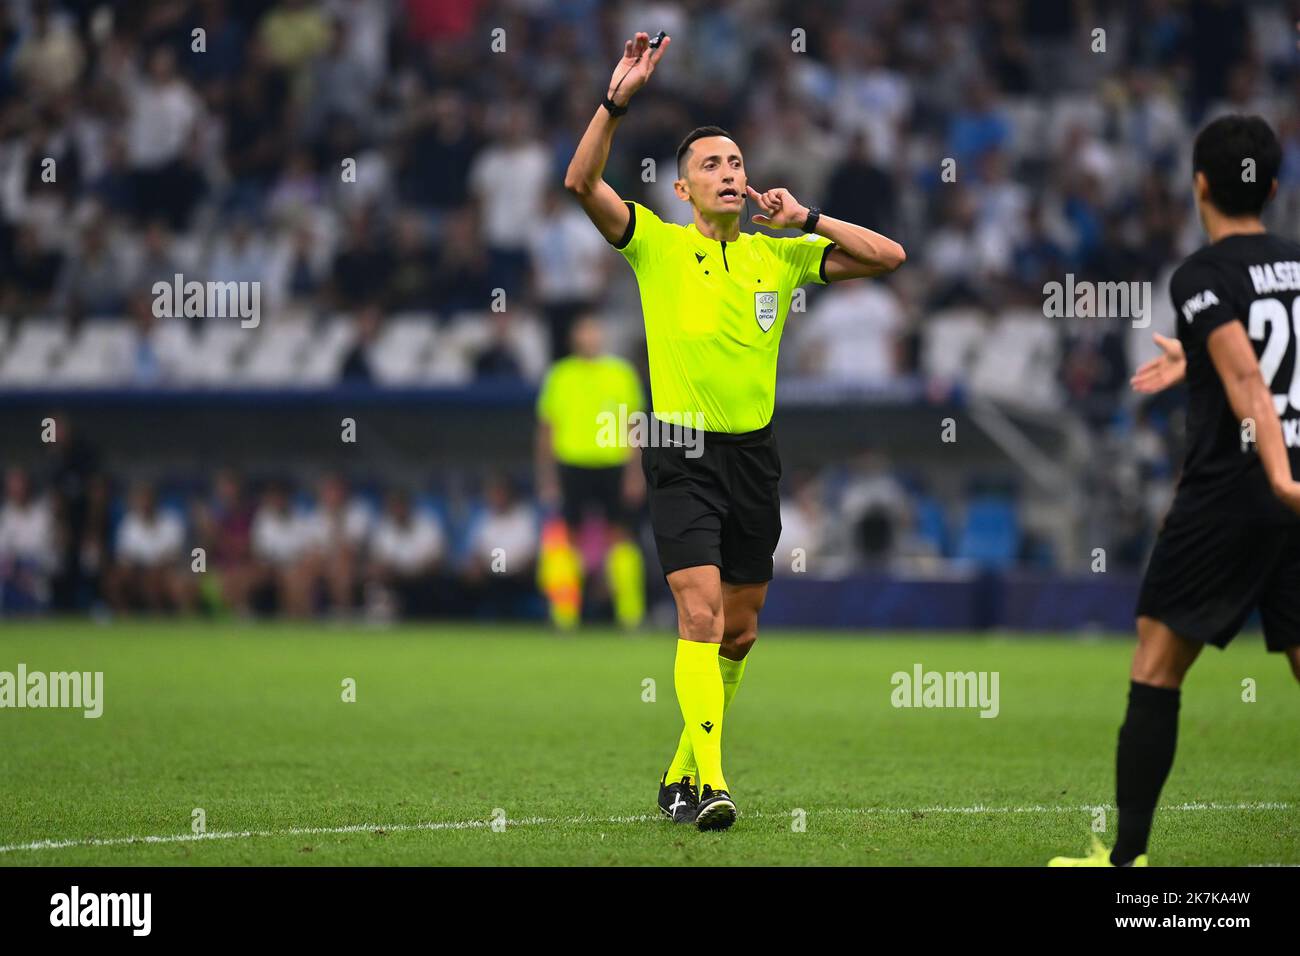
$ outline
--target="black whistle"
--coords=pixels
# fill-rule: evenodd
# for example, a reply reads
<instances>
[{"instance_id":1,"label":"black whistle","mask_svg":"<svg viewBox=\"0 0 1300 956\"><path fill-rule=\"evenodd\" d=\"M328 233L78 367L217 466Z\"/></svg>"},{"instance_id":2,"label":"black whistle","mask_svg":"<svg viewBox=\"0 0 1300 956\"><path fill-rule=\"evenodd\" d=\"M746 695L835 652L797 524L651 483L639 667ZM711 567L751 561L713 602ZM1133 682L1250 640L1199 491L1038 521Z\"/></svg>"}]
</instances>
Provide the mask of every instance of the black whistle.
<instances>
[{"instance_id":1,"label":"black whistle","mask_svg":"<svg viewBox=\"0 0 1300 956\"><path fill-rule=\"evenodd\" d=\"M662 41L666 36L666 32L661 30L657 35L649 40L648 45L650 49L657 49Z\"/></svg>"}]
</instances>

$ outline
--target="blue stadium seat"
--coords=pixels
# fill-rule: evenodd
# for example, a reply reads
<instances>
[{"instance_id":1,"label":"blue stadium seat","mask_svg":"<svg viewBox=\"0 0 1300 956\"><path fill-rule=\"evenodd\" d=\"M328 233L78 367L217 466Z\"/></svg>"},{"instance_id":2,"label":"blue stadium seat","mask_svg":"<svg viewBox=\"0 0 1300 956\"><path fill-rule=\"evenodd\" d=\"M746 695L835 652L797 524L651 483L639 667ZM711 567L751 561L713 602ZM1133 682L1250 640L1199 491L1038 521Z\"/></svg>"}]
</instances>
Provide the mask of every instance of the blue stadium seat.
<instances>
[{"instance_id":1,"label":"blue stadium seat","mask_svg":"<svg viewBox=\"0 0 1300 956\"><path fill-rule=\"evenodd\" d=\"M938 555L949 556L949 536L946 517L942 503L937 499L928 495L918 495L914 500L916 531L919 536L933 545Z\"/></svg>"},{"instance_id":2,"label":"blue stadium seat","mask_svg":"<svg viewBox=\"0 0 1300 956\"><path fill-rule=\"evenodd\" d=\"M1015 505L1011 499L997 496L983 496L971 500L968 505L965 522L960 534L955 556L978 564L984 567L1006 567L1014 562L1019 551L1020 535Z\"/></svg>"}]
</instances>

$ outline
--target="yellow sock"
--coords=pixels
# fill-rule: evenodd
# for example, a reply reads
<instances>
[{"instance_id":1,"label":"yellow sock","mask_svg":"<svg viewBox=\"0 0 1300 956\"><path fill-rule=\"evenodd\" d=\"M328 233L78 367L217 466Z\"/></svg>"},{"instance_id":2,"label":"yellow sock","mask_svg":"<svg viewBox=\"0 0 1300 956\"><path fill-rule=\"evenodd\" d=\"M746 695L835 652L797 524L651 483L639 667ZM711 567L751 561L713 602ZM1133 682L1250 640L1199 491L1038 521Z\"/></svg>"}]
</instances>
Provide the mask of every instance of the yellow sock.
<instances>
[{"instance_id":1,"label":"yellow sock","mask_svg":"<svg viewBox=\"0 0 1300 956\"><path fill-rule=\"evenodd\" d=\"M610 548L606 558L606 574L617 620L620 626L630 629L638 627L645 616L645 599L644 566L640 549L632 541L616 541Z\"/></svg>"},{"instance_id":2,"label":"yellow sock","mask_svg":"<svg viewBox=\"0 0 1300 956\"><path fill-rule=\"evenodd\" d=\"M724 702L724 692L719 663L719 644L678 640L674 672L677 694L698 769L698 782L701 788L727 789L722 769L721 745Z\"/></svg>"},{"instance_id":3,"label":"yellow sock","mask_svg":"<svg viewBox=\"0 0 1300 956\"><path fill-rule=\"evenodd\" d=\"M668 782L680 781L684 777L697 778L697 768L688 730L685 726L680 736L678 747L667 774ZM743 677L747 657L738 661L732 660L719 654L718 660L724 695L723 710L724 716L734 698Z\"/></svg>"},{"instance_id":4,"label":"yellow sock","mask_svg":"<svg viewBox=\"0 0 1300 956\"><path fill-rule=\"evenodd\" d=\"M677 782L688 776L694 781L697 776L697 769L688 729L684 726L680 736L678 746L666 775L666 781L670 783Z\"/></svg>"}]
</instances>

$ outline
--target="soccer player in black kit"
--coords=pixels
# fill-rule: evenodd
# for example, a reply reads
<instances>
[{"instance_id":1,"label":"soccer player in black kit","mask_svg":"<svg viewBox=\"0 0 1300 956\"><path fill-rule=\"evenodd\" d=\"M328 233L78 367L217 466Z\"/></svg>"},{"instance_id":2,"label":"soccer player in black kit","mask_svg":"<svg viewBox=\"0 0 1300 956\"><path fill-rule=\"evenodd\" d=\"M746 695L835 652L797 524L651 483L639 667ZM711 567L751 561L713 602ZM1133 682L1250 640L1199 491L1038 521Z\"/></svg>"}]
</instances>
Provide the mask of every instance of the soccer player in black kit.
<instances>
[{"instance_id":1,"label":"soccer player in black kit","mask_svg":"<svg viewBox=\"0 0 1300 956\"><path fill-rule=\"evenodd\" d=\"M1188 257L1171 277L1171 293L1176 314L1177 341L1156 336L1164 354L1140 367L1132 383L1139 392L1156 392L1185 378L1188 386L1187 450L1173 505L1160 530L1141 589L1137 610L1138 641L1132 665L1127 711L1118 739L1116 797L1119 836L1110 852L1095 838L1088 857L1052 859L1051 866L1144 866L1155 806L1174 759L1181 682L1206 643L1224 649L1258 607L1268 650L1285 654L1300 680L1300 484L1292 477L1300 473L1300 244L1267 233L1260 215L1276 190L1282 147L1265 121L1256 116L1227 116L1210 123L1198 136L1193 147L1194 200L1210 243Z\"/></svg>"}]
</instances>

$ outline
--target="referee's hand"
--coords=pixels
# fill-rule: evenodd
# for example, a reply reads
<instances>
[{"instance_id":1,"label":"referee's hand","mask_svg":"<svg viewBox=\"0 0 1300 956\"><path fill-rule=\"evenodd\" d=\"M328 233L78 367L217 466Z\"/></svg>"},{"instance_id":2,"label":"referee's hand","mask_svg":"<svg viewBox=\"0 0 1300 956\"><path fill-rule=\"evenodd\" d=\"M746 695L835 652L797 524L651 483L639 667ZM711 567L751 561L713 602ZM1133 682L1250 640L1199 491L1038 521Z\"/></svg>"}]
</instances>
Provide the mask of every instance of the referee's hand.
<instances>
[{"instance_id":1,"label":"referee's hand","mask_svg":"<svg viewBox=\"0 0 1300 956\"><path fill-rule=\"evenodd\" d=\"M765 214L752 216L752 221L775 229L794 228L802 228L808 217L809 210L800 204L787 189L779 187L760 193L747 184L746 189L748 197L756 202L763 209Z\"/></svg>"},{"instance_id":2,"label":"referee's hand","mask_svg":"<svg viewBox=\"0 0 1300 956\"><path fill-rule=\"evenodd\" d=\"M657 49L651 50L649 46L649 34L640 31L632 40L626 40L624 54L611 76L607 91L610 98L617 106L625 106L633 94L645 85L671 42L671 37L665 36Z\"/></svg>"}]
</instances>

